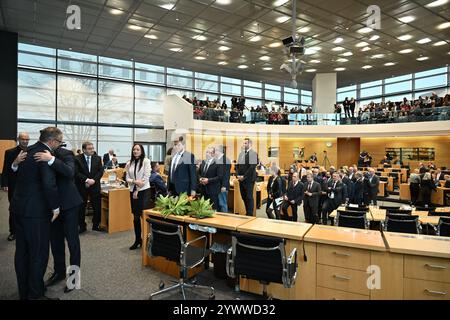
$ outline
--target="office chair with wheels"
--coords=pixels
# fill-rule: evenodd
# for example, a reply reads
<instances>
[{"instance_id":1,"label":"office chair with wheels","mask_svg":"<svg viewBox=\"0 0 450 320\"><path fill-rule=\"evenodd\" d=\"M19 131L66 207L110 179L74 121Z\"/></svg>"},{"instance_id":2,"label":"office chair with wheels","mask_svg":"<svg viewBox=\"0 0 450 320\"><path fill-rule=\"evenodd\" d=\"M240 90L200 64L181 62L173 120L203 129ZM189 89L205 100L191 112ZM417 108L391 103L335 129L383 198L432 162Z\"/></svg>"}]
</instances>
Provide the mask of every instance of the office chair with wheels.
<instances>
[{"instance_id":1,"label":"office chair with wheels","mask_svg":"<svg viewBox=\"0 0 450 320\"><path fill-rule=\"evenodd\" d=\"M379 206L380 209L391 210L391 209L393 210L400 209L400 206L395 207L393 206Z\"/></svg>"},{"instance_id":2,"label":"office chair with wheels","mask_svg":"<svg viewBox=\"0 0 450 320\"><path fill-rule=\"evenodd\" d=\"M437 228L437 233L435 233L439 236L450 237L450 217L440 217L439 222Z\"/></svg>"},{"instance_id":3,"label":"office chair with wheels","mask_svg":"<svg viewBox=\"0 0 450 320\"><path fill-rule=\"evenodd\" d=\"M341 227L345 227L363 229L367 229L369 228L369 224L366 218L366 212L362 211L352 211L348 210L344 211L342 210L338 210L337 213L336 218L336 222L337 226Z\"/></svg>"},{"instance_id":4,"label":"office chair with wheels","mask_svg":"<svg viewBox=\"0 0 450 320\"><path fill-rule=\"evenodd\" d=\"M227 253L227 261L226 268L228 276L239 279L240 276L259 281L263 286L263 297L271 299L267 294L267 285L272 282L277 283L281 283L286 288L290 288L294 285L297 274L298 265L296 248L293 249L288 257L286 257L284 239L274 237L270 237L233 232L232 235L232 246ZM239 286L237 281L236 287L236 291L239 291Z\"/></svg>"},{"instance_id":5,"label":"office chair with wheels","mask_svg":"<svg viewBox=\"0 0 450 320\"><path fill-rule=\"evenodd\" d=\"M210 291L209 299L215 299L213 287L199 285L186 282L188 277L188 270L200 265L204 260L206 252L206 246L207 240L205 235L188 242L184 242L182 234L182 228L178 225L148 218L147 221L150 225L151 232L148 237L148 255L152 257L163 257L168 260L176 262L180 267L180 276L178 281L175 285L165 288L163 282L160 283L160 291L155 292L150 295L150 299L157 295L177 289L181 291L184 300L186 301L185 288L196 289L206 289Z\"/></svg>"},{"instance_id":6,"label":"office chair with wheels","mask_svg":"<svg viewBox=\"0 0 450 320\"><path fill-rule=\"evenodd\" d=\"M388 214L398 214L411 215L412 211L413 210L407 209L388 209L386 210Z\"/></svg>"},{"instance_id":7,"label":"office chair with wheels","mask_svg":"<svg viewBox=\"0 0 450 320\"><path fill-rule=\"evenodd\" d=\"M390 214L388 213L384 221L382 221L382 226L384 231L393 232L405 233L420 234L422 229L419 221L419 217L406 214Z\"/></svg>"}]
</instances>

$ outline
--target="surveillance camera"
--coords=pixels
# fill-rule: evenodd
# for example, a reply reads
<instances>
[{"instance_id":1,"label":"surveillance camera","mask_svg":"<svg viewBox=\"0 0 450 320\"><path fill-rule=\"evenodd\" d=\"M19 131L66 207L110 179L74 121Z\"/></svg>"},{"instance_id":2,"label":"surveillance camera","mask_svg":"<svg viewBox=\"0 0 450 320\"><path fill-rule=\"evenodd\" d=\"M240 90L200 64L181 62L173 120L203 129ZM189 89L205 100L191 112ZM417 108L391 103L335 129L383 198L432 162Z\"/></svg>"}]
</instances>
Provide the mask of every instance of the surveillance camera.
<instances>
[{"instance_id":1,"label":"surveillance camera","mask_svg":"<svg viewBox=\"0 0 450 320\"><path fill-rule=\"evenodd\" d=\"M281 71L286 71L284 72L290 73L292 72L292 68L288 65L284 63L284 64L281 65L280 68Z\"/></svg>"}]
</instances>

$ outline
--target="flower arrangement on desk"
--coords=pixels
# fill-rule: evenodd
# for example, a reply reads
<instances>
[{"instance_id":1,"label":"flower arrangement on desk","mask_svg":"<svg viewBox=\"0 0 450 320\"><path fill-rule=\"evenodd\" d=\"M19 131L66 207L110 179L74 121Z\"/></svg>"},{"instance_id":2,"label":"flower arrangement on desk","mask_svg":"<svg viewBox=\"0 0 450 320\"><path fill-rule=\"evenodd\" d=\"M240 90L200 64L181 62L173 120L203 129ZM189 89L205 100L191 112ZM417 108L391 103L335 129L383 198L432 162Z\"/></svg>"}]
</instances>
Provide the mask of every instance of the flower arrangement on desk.
<instances>
[{"instance_id":1,"label":"flower arrangement on desk","mask_svg":"<svg viewBox=\"0 0 450 320\"><path fill-rule=\"evenodd\" d=\"M156 200L155 209L159 210L162 215L166 218L171 214L180 216L189 215L196 218L203 218L212 217L214 211L211 204L209 199L205 200L203 196L199 199L197 199L194 197L188 197L186 193L183 193L176 197L170 196L165 196L160 195Z\"/></svg>"}]
</instances>

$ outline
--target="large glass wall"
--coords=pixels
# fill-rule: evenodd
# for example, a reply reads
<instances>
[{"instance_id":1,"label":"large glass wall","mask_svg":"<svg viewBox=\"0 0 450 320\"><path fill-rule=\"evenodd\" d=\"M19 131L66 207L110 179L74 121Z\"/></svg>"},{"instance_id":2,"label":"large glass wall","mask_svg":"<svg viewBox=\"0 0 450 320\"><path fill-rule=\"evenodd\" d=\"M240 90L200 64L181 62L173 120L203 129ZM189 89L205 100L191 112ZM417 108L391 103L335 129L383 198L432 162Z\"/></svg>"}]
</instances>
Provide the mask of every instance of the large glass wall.
<instances>
[{"instance_id":1,"label":"large glass wall","mask_svg":"<svg viewBox=\"0 0 450 320\"><path fill-rule=\"evenodd\" d=\"M449 89L450 84L449 82L450 72L448 67L442 67L411 74L407 74L350 86L337 88L337 101L341 103L347 97L349 98L354 97L360 106L366 105L372 101L376 103L389 101L394 102L400 101L405 97L410 100L417 99L421 96L423 97L430 96L433 91L439 96L445 96Z\"/></svg>"}]
</instances>

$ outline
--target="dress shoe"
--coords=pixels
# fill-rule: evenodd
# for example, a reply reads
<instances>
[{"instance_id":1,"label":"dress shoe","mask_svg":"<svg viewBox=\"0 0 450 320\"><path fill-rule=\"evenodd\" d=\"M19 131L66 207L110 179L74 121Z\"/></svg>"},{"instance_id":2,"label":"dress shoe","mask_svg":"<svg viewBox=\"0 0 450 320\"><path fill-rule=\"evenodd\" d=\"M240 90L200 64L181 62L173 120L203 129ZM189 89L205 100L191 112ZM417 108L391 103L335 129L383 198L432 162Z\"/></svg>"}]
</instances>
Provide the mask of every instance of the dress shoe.
<instances>
[{"instance_id":1,"label":"dress shoe","mask_svg":"<svg viewBox=\"0 0 450 320\"><path fill-rule=\"evenodd\" d=\"M92 229L93 231L97 231L102 232L100 231L105 231L102 227L98 226L93 226Z\"/></svg>"},{"instance_id":2,"label":"dress shoe","mask_svg":"<svg viewBox=\"0 0 450 320\"><path fill-rule=\"evenodd\" d=\"M64 292L64 293L68 293L74 290L74 288L70 289L66 286L65 285Z\"/></svg>"},{"instance_id":3,"label":"dress shoe","mask_svg":"<svg viewBox=\"0 0 450 320\"><path fill-rule=\"evenodd\" d=\"M87 228L86 230L86 227L82 228L79 229L79 234L83 234L82 233L86 232Z\"/></svg>"},{"instance_id":4,"label":"dress shoe","mask_svg":"<svg viewBox=\"0 0 450 320\"><path fill-rule=\"evenodd\" d=\"M135 241L135 242L129 249L129 250L133 250L137 249L137 248L142 246L142 241Z\"/></svg>"},{"instance_id":5,"label":"dress shoe","mask_svg":"<svg viewBox=\"0 0 450 320\"><path fill-rule=\"evenodd\" d=\"M52 286L57 283L61 281L65 280L65 274L62 274L54 273L44 282L45 287L49 287Z\"/></svg>"},{"instance_id":6,"label":"dress shoe","mask_svg":"<svg viewBox=\"0 0 450 320\"><path fill-rule=\"evenodd\" d=\"M14 241L16 238L15 234L12 233L11 232L7 238L8 241Z\"/></svg>"}]
</instances>

